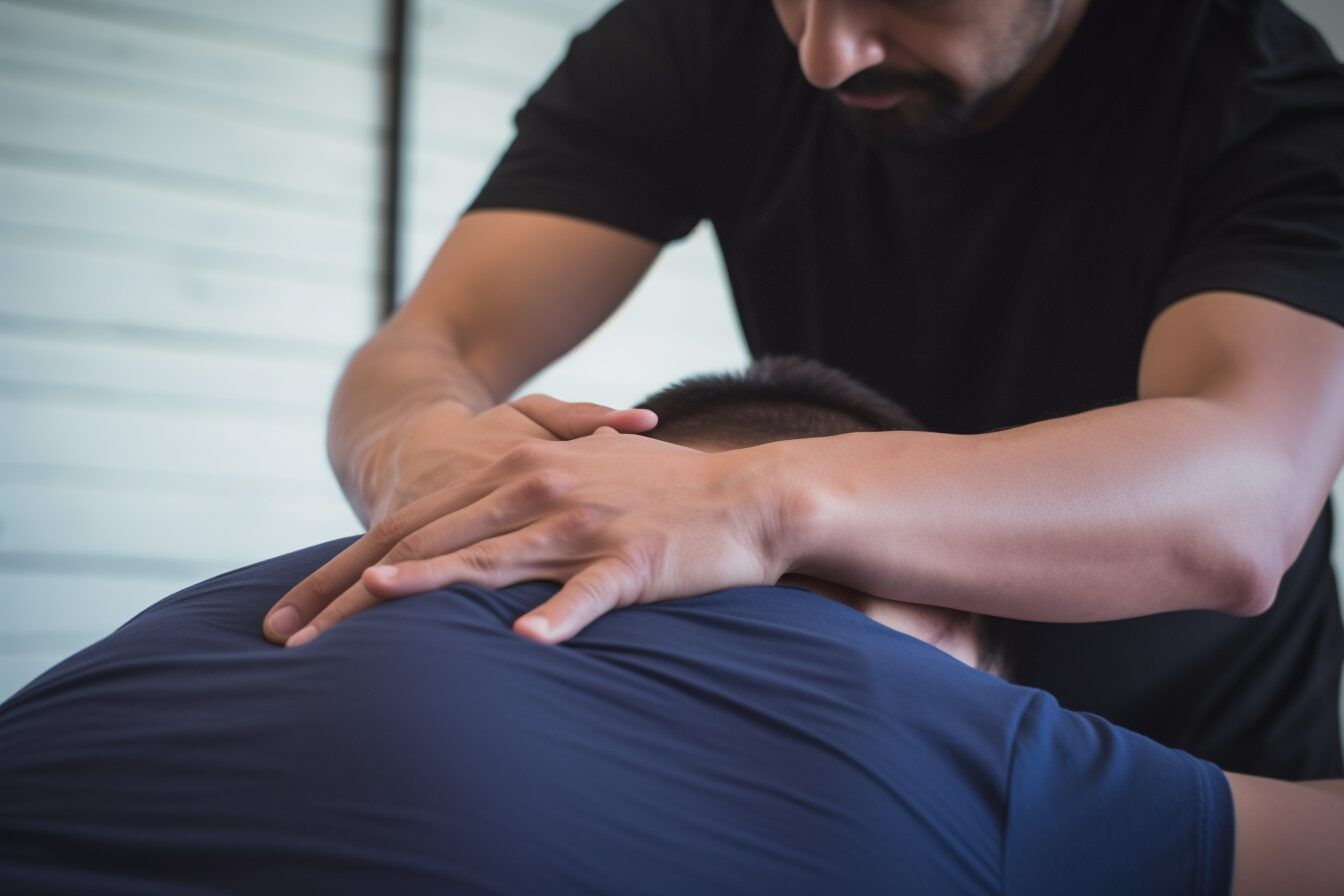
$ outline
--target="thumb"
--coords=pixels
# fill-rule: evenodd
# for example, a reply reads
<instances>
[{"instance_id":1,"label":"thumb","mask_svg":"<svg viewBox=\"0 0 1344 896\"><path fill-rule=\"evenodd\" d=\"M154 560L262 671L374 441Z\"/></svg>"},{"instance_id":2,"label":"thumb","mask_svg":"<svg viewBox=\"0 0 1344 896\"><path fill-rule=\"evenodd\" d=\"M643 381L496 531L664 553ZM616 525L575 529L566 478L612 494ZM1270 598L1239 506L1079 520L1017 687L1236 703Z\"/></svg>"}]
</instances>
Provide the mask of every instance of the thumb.
<instances>
[{"instance_id":1,"label":"thumb","mask_svg":"<svg viewBox=\"0 0 1344 896\"><path fill-rule=\"evenodd\" d=\"M646 409L614 409L603 405L586 402L566 402L541 393L534 393L509 402L511 406L560 439L573 439L591 435L600 426L608 426L619 432L630 433L646 432L657 424L657 415Z\"/></svg>"}]
</instances>

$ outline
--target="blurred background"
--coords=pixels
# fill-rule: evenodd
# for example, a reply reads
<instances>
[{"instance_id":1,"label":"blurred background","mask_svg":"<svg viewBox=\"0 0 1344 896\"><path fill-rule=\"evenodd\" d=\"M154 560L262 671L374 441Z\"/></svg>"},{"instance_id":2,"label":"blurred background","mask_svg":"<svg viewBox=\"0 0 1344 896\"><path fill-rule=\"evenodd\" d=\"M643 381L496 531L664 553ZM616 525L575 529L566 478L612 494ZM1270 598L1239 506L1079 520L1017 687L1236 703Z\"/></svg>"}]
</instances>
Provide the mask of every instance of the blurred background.
<instances>
[{"instance_id":1,"label":"blurred background","mask_svg":"<svg viewBox=\"0 0 1344 896\"><path fill-rule=\"evenodd\" d=\"M0 0L0 700L62 657L100 637L148 604L203 578L310 544L361 532L328 468L323 435L329 398L345 360L410 289L512 135L512 112L559 58L571 34L593 20L612 0ZM703 226L664 254L633 297L583 346L520 389L624 406L685 373L739 365L747 359L710 233ZM1344 51L1344 1L1289 0L1330 37L1337 53Z\"/></svg>"}]
</instances>

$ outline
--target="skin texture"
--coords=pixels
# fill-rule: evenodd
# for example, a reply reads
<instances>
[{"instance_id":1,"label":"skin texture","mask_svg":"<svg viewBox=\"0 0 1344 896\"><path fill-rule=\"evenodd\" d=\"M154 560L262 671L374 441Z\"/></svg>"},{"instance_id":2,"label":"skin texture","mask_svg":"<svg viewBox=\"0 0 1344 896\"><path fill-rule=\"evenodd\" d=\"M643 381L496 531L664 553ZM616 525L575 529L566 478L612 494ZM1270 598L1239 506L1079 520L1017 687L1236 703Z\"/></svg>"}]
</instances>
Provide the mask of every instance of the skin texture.
<instances>
[{"instance_id":1,"label":"skin texture","mask_svg":"<svg viewBox=\"0 0 1344 896\"><path fill-rule=\"evenodd\" d=\"M1344 841L1344 781L1287 782L1228 773L1236 814L1235 872L1232 896L1325 896L1344 892L1344 863L1339 852Z\"/></svg>"}]
</instances>

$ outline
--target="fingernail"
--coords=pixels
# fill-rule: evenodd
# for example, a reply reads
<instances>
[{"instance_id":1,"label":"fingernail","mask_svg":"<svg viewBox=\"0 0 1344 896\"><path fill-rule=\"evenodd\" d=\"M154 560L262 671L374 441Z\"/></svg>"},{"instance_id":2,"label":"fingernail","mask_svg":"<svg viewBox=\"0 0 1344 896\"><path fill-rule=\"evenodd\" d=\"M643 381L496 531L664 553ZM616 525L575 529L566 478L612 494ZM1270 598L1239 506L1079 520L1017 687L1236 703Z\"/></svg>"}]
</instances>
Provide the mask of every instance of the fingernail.
<instances>
[{"instance_id":1,"label":"fingernail","mask_svg":"<svg viewBox=\"0 0 1344 896\"><path fill-rule=\"evenodd\" d=\"M286 642L286 647L296 647L301 646L315 639L318 634L318 630L310 624L301 629L290 637Z\"/></svg>"},{"instance_id":2,"label":"fingernail","mask_svg":"<svg viewBox=\"0 0 1344 896\"><path fill-rule=\"evenodd\" d=\"M273 613L269 620L269 625L272 630L279 638L286 639L295 633L302 625L297 610L291 606L286 606Z\"/></svg>"},{"instance_id":3,"label":"fingernail","mask_svg":"<svg viewBox=\"0 0 1344 896\"><path fill-rule=\"evenodd\" d=\"M370 572L383 579L390 579L394 577L398 574L398 569L396 566L384 565L370 567Z\"/></svg>"}]
</instances>

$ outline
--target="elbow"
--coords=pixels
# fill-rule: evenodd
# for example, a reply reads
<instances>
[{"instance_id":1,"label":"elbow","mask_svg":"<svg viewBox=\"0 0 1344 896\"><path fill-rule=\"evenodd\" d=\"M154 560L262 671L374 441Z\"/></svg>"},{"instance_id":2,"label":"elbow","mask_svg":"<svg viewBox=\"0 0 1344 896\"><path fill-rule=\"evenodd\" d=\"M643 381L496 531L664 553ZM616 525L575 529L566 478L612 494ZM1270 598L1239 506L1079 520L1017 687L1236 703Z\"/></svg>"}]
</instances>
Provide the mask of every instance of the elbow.
<instances>
[{"instance_id":1,"label":"elbow","mask_svg":"<svg viewBox=\"0 0 1344 896\"><path fill-rule=\"evenodd\" d=\"M1257 457L1240 478L1242 488L1226 492L1230 500L1216 515L1220 521L1213 539L1220 574L1214 576L1219 584L1210 608L1238 617L1254 617L1266 613L1274 606L1283 578L1303 547L1317 514L1302 498L1300 480L1289 458L1274 455Z\"/></svg>"},{"instance_id":2,"label":"elbow","mask_svg":"<svg viewBox=\"0 0 1344 896\"><path fill-rule=\"evenodd\" d=\"M1237 617L1254 617L1264 614L1273 607L1283 578L1295 556L1280 532L1272 531L1267 527L1250 527L1241 537L1233 541L1224 555L1223 574L1220 578L1219 592L1213 608Z\"/></svg>"},{"instance_id":3,"label":"elbow","mask_svg":"<svg viewBox=\"0 0 1344 896\"><path fill-rule=\"evenodd\" d=\"M1222 596L1224 605L1217 608L1230 615L1241 617L1254 617L1264 614L1272 608L1276 599L1282 577L1285 570L1273 565L1259 565L1249 562L1243 564L1246 568L1241 575L1240 580Z\"/></svg>"},{"instance_id":4,"label":"elbow","mask_svg":"<svg viewBox=\"0 0 1344 896\"><path fill-rule=\"evenodd\" d=\"M1187 599L1172 608L1214 611L1240 617L1254 617L1269 611L1275 602L1281 580L1289 565L1282 542L1267 526L1249 524L1244 518L1234 520L1241 525L1203 527L1189 532L1186 538L1177 540L1178 547L1170 557L1172 580L1181 582Z\"/></svg>"}]
</instances>

